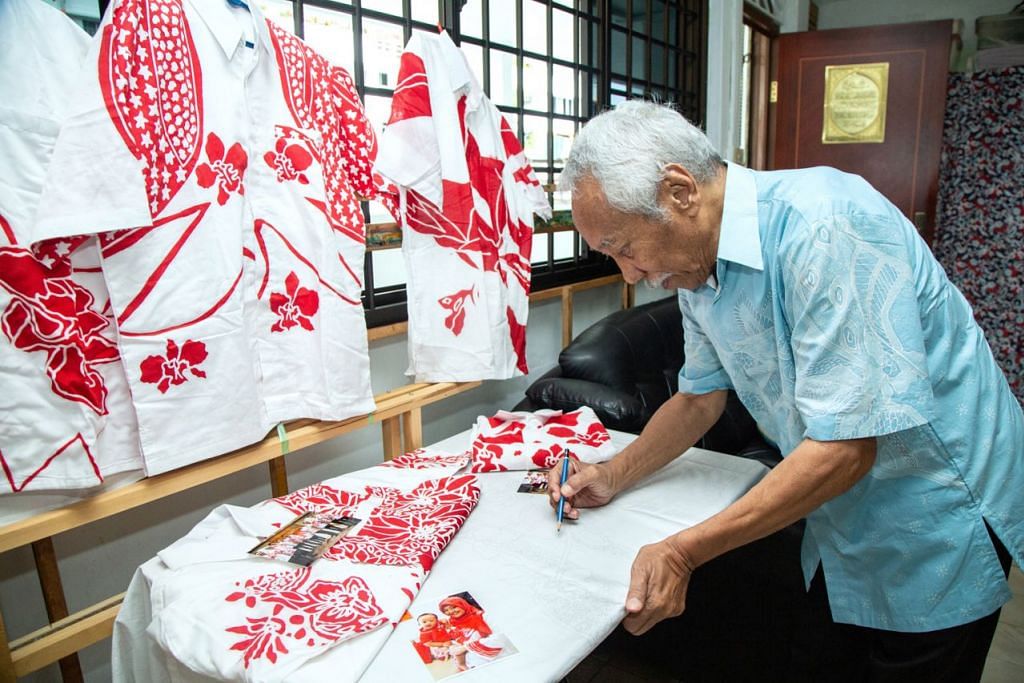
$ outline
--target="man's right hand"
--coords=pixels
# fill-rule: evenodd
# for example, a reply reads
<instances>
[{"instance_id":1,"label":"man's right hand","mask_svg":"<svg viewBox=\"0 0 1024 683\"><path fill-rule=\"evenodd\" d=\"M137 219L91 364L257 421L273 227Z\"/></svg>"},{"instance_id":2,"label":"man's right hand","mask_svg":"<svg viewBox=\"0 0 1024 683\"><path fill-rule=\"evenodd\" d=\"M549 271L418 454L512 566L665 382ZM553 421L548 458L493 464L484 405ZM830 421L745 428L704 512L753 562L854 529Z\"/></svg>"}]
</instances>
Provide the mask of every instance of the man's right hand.
<instances>
[{"instance_id":1,"label":"man's right hand","mask_svg":"<svg viewBox=\"0 0 1024 683\"><path fill-rule=\"evenodd\" d=\"M570 462L570 473L564 485L560 485L561 464L550 469L548 473L548 483L549 501L556 510L560 499L564 492L566 499L563 511L564 517L568 519L579 519L579 508L602 506L609 502L617 492L610 469L606 464L586 464L572 458Z\"/></svg>"}]
</instances>

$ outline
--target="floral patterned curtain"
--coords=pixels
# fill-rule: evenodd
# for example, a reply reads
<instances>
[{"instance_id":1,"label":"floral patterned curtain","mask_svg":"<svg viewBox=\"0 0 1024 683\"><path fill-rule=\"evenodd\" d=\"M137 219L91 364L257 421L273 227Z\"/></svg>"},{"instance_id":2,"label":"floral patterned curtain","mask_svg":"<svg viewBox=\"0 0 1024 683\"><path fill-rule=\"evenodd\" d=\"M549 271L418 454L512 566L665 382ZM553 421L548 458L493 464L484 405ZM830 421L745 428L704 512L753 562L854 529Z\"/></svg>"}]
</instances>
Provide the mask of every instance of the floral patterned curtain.
<instances>
[{"instance_id":1,"label":"floral patterned curtain","mask_svg":"<svg viewBox=\"0 0 1024 683\"><path fill-rule=\"evenodd\" d=\"M975 316L1019 401L1024 402L1024 66L1009 69L950 74L940 172L937 237L934 246L935 255L974 308Z\"/></svg>"}]
</instances>

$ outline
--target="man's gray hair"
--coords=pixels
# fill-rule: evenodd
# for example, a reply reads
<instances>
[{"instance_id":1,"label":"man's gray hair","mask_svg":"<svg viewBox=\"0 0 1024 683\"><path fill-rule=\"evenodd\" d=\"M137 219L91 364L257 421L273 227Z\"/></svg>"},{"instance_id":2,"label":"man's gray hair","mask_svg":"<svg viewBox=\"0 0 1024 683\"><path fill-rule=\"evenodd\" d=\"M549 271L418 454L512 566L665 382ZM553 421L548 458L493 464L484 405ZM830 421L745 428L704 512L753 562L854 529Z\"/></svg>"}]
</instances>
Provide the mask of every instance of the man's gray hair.
<instances>
[{"instance_id":1,"label":"man's gray hair","mask_svg":"<svg viewBox=\"0 0 1024 683\"><path fill-rule=\"evenodd\" d=\"M658 186L664 175L664 167L671 163L682 164L700 185L714 178L724 163L705 134L671 106L639 100L628 100L592 119L578 132L560 178L559 189L574 192L580 179L594 177L611 206L622 212L663 220L667 215L658 203Z\"/></svg>"}]
</instances>

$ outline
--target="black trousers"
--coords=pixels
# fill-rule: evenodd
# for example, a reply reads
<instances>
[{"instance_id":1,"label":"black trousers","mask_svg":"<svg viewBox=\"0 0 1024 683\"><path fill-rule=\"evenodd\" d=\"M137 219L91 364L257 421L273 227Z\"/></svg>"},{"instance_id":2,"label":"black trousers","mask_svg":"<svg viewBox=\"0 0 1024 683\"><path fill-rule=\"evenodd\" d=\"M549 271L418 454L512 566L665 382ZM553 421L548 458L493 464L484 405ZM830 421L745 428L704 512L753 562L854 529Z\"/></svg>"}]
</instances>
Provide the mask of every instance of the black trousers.
<instances>
[{"instance_id":1,"label":"black trousers","mask_svg":"<svg viewBox=\"0 0 1024 683\"><path fill-rule=\"evenodd\" d=\"M813 683L969 683L980 681L986 658L999 618L999 611L970 623L955 627L922 633L903 633L835 623L831 620L823 574L820 566L807 596L813 607L808 613L809 622L798 629L798 637L793 654L790 681ZM1011 563L1010 554L989 528L990 536L1004 571L1008 574Z\"/></svg>"}]
</instances>

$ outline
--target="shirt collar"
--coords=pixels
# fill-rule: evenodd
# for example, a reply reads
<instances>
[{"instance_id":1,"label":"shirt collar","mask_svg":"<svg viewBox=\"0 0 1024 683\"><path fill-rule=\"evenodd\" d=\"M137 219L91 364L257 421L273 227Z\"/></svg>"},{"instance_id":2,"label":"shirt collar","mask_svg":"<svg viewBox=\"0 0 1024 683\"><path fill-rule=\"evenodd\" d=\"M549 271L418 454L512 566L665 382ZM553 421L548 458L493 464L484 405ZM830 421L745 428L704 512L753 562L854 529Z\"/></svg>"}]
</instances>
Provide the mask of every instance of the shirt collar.
<instances>
[{"instance_id":1,"label":"shirt collar","mask_svg":"<svg viewBox=\"0 0 1024 683\"><path fill-rule=\"evenodd\" d=\"M763 260L759 230L758 211L758 199L754 172L747 168L733 163L728 163L725 187L724 202L717 255L718 260L726 260L758 270L763 270Z\"/></svg>"},{"instance_id":2,"label":"shirt collar","mask_svg":"<svg viewBox=\"0 0 1024 683\"><path fill-rule=\"evenodd\" d=\"M227 58L231 60L243 39L244 33L242 29L225 0L191 0L190 4L206 25L211 32ZM264 19L255 0L249 0L247 4L253 20L258 40L265 43L268 36Z\"/></svg>"}]
</instances>

